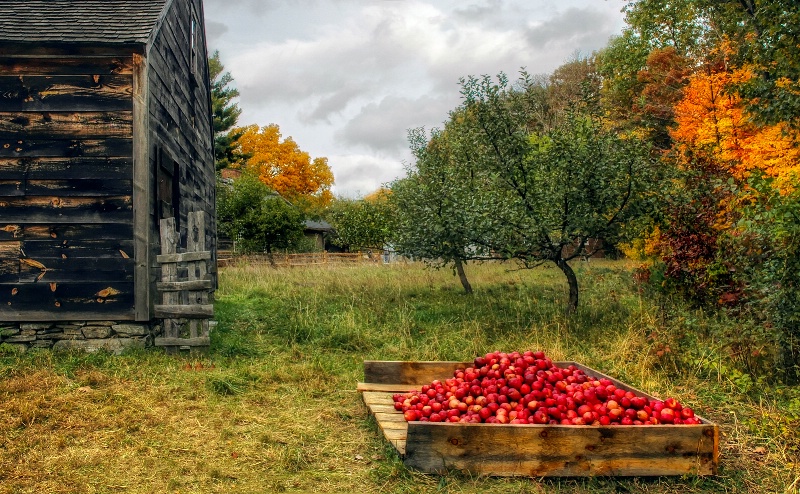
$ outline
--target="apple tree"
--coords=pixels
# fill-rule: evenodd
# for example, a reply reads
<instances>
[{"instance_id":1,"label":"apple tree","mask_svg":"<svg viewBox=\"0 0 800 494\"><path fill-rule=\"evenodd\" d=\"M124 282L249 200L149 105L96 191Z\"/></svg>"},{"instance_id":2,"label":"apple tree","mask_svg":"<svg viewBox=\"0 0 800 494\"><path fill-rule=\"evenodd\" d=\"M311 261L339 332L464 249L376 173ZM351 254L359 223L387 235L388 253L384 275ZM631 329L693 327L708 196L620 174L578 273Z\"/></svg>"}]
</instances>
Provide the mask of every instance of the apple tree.
<instances>
[{"instance_id":1,"label":"apple tree","mask_svg":"<svg viewBox=\"0 0 800 494\"><path fill-rule=\"evenodd\" d=\"M483 209L478 203L483 196L473 193L478 186L475 175L466 167L460 164L455 141L448 136L458 132L458 117L454 115L454 121L448 124L445 130L434 129L429 140L425 130L421 128L409 130L409 142L416 162L408 168L407 177L393 182L391 199L397 212L397 222L394 237L395 248L404 255L416 257L438 268L452 265L466 293L472 293L472 288L467 278L464 265L468 260L487 260L490 253L481 247L482 229L487 227L486 218L481 216Z\"/></svg>"},{"instance_id":2,"label":"apple tree","mask_svg":"<svg viewBox=\"0 0 800 494\"><path fill-rule=\"evenodd\" d=\"M382 251L389 242L393 228L393 213L385 190L381 190L365 198L356 199L340 198L335 199L329 207L325 215L326 219L334 228L336 233L331 242L336 245L351 250Z\"/></svg>"},{"instance_id":3,"label":"apple tree","mask_svg":"<svg viewBox=\"0 0 800 494\"><path fill-rule=\"evenodd\" d=\"M653 182L654 167L647 148L640 140L618 135L605 129L598 118L590 113L568 111L555 128L544 132L531 131L532 117L524 88L531 82L523 75L512 88L505 74L500 74L495 82L490 76L465 78L461 80L463 102L459 111L466 115L458 135L464 163L472 173L482 178L473 194L484 195L481 214L493 219L493 227L483 239L483 248L517 260L527 267L551 261L564 273L569 287L568 313L574 312L578 304L578 281L568 261L592 254L590 240L600 240L611 247L622 241L644 206L647 189Z\"/></svg>"},{"instance_id":4,"label":"apple tree","mask_svg":"<svg viewBox=\"0 0 800 494\"><path fill-rule=\"evenodd\" d=\"M264 184L253 174L245 173L231 184L219 184L217 196L217 211L219 228L233 239L237 239L242 251L246 253L267 253L271 259L275 250L293 247L303 238L304 220L301 212Z\"/></svg>"}]
</instances>

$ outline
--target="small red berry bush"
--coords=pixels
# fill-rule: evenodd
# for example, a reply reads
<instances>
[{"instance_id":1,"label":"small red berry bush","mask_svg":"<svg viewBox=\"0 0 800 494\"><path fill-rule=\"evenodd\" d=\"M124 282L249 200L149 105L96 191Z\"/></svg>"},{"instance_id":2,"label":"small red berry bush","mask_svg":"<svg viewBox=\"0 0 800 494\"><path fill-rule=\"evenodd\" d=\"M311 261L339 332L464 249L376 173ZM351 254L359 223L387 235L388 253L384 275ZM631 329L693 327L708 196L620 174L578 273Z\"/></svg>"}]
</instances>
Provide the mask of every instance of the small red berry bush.
<instances>
[{"instance_id":1,"label":"small red berry bush","mask_svg":"<svg viewBox=\"0 0 800 494\"><path fill-rule=\"evenodd\" d=\"M441 381L435 380L417 390L393 395L395 410L402 411L407 421L515 424L589 425L618 425L701 424L692 409L682 406L676 399L655 400L618 388L608 378L595 378L573 365L563 368L556 366L541 350L509 353L495 352L474 359L474 366L454 372L454 377Z\"/></svg>"}]
</instances>

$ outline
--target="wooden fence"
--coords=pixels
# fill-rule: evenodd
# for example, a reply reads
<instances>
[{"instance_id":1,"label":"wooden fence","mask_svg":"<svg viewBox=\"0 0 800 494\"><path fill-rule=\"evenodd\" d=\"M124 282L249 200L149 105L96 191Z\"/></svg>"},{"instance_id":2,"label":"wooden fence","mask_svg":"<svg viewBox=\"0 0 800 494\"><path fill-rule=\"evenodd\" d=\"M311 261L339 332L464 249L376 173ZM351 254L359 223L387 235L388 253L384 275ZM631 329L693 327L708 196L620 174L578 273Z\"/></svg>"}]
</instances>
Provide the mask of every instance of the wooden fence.
<instances>
[{"instance_id":1,"label":"wooden fence","mask_svg":"<svg viewBox=\"0 0 800 494\"><path fill-rule=\"evenodd\" d=\"M336 253L320 252L296 254L274 254L271 262L268 255L234 255L220 251L218 263L219 267L242 265L258 266L265 265L273 265L277 267L297 267L302 266L354 264L366 264L383 263L382 253Z\"/></svg>"},{"instance_id":2,"label":"wooden fence","mask_svg":"<svg viewBox=\"0 0 800 494\"><path fill-rule=\"evenodd\" d=\"M155 338L155 345L165 347L170 351L185 348L206 347L210 346L210 333L211 319L214 313L209 294L213 289L207 263L212 259L211 252L206 250L205 241L206 214L202 211L188 214L188 230L186 252L178 253L180 234L176 231L174 218L163 219L160 224L161 238L161 255L157 256L157 262L161 264L162 280L156 286L162 297L162 304L155 306L155 317L163 320L163 336Z\"/></svg>"}]
</instances>

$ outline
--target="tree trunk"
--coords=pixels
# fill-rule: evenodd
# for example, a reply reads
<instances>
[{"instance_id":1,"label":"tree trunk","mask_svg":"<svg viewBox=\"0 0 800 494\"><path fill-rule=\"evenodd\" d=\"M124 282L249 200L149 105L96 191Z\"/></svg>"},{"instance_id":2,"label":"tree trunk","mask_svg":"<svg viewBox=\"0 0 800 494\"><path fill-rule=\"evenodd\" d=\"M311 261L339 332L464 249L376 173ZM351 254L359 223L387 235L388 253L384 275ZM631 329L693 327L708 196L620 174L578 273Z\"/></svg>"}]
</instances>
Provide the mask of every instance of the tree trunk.
<instances>
[{"instance_id":1,"label":"tree trunk","mask_svg":"<svg viewBox=\"0 0 800 494\"><path fill-rule=\"evenodd\" d=\"M472 294L473 292L472 288L467 278L465 273L463 264L460 259L455 259L455 267L462 285L465 290L466 294Z\"/></svg>"},{"instance_id":2,"label":"tree trunk","mask_svg":"<svg viewBox=\"0 0 800 494\"><path fill-rule=\"evenodd\" d=\"M277 268L277 265L274 259L273 253L271 248L268 247L266 250L267 255L271 268Z\"/></svg>"},{"instance_id":3,"label":"tree trunk","mask_svg":"<svg viewBox=\"0 0 800 494\"><path fill-rule=\"evenodd\" d=\"M568 316L576 312L578 305L578 284L576 276L573 270L564 259L559 258L556 263L560 270L563 272L567 279L569 290L569 298L566 312Z\"/></svg>"},{"instance_id":4,"label":"tree trunk","mask_svg":"<svg viewBox=\"0 0 800 494\"><path fill-rule=\"evenodd\" d=\"M780 369L782 373L782 381L788 385L797 385L800 381L800 359L798 353L800 349L795 341L794 332L785 328L779 336L779 349Z\"/></svg>"}]
</instances>

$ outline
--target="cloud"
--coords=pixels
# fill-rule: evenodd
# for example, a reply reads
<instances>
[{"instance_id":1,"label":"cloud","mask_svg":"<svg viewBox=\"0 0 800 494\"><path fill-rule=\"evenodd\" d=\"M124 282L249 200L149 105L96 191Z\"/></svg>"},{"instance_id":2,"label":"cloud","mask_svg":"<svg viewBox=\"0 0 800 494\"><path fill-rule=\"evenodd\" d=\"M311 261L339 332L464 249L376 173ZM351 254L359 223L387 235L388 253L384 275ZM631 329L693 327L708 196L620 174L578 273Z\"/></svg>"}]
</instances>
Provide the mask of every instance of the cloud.
<instances>
[{"instance_id":1,"label":"cloud","mask_svg":"<svg viewBox=\"0 0 800 494\"><path fill-rule=\"evenodd\" d=\"M388 96L379 101L366 104L357 115L346 123L335 135L346 144L382 152L397 152L408 148L407 135L408 129L423 126L441 126L448 116L448 112L454 108L458 103L456 98L434 98L426 95L416 99L396 96Z\"/></svg>"},{"instance_id":2,"label":"cloud","mask_svg":"<svg viewBox=\"0 0 800 494\"><path fill-rule=\"evenodd\" d=\"M407 132L408 128L441 126L460 101L459 77L506 72L513 80L521 66L533 74L549 72L567 61L576 50L586 54L605 45L610 35L618 33L623 24L619 9L627 0L435 0L204 0L210 53L218 49L226 71L230 72L240 93L239 104L243 111L239 124L276 124L314 156L328 156L336 178L336 190L370 192L402 171L401 158L408 155Z\"/></svg>"},{"instance_id":3,"label":"cloud","mask_svg":"<svg viewBox=\"0 0 800 494\"><path fill-rule=\"evenodd\" d=\"M323 122L326 123L331 123L330 116L341 114L352 100L367 93L367 89L362 86L356 85L350 85L333 93L327 95L319 99L312 110L307 112L299 111L298 118L301 123L311 124Z\"/></svg>"},{"instance_id":4,"label":"cloud","mask_svg":"<svg viewBox=\"0 0 800 494\"><path fill-rule=\"evenodd\" d=\"M212 45L221 38L229 31L228 27L224 23L215 21L206 21L205 25L207 38L208 39L207 44Z\"/></svg>"},{"instance_id":5,"label":"cloud","mask_svg":"<svg viewBox=\"0 0 800 494\"><path fill-rule=\"evenodd\" d=\"M338 196L353 198L363 197L377 190L382 186L392 181L397 177L404 174L402 164L395 158L391 158L378 155L362 154L349 154L347 155L336 155L329 157L329 163L336 179L336 183L333 188L333 192Z\"/></svg>"},{"instance_id":6,"label":"cloud","mask_svg":"<svg viewBox=\"0 0 800 494\"><path fill-rule=\"evenodd\" d=\"M528 26L525 35L532 48L537 50L550 49L590 51L591 48L596 48L604 45L614 30L616 20L609 13L591 9L570 8L545 22Z\"/></svg>"}]
</instances>

